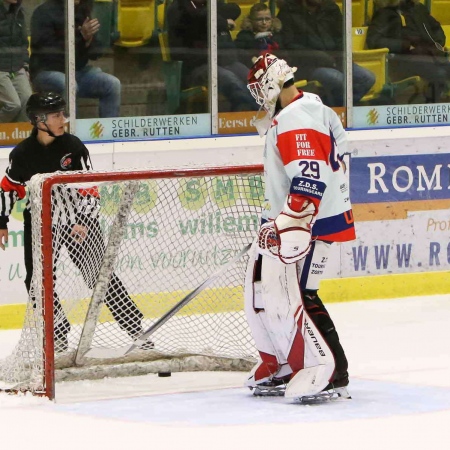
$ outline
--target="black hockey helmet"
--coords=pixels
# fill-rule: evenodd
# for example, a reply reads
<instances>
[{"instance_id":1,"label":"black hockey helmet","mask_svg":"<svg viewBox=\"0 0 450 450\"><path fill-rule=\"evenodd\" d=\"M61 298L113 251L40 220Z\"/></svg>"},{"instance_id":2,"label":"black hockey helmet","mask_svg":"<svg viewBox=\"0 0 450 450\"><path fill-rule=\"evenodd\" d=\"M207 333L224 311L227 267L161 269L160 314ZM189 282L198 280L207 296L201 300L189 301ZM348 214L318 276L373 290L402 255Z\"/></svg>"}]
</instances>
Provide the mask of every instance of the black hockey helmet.
<instances>
[{"instance_id":1,"label":"black hockey helmet","mask_svg":"<svg viewBox=\"0 0 450 450\"><path fill-rule=\"evenodd\" d=\"M26 114L32 124L36 127L37 119L45 123L46 119L46 114L55 112L64 111L66 106L66 102L61 95L53 92L41 92L30 95L26 107Z\"/></svg>"}]
</instances>

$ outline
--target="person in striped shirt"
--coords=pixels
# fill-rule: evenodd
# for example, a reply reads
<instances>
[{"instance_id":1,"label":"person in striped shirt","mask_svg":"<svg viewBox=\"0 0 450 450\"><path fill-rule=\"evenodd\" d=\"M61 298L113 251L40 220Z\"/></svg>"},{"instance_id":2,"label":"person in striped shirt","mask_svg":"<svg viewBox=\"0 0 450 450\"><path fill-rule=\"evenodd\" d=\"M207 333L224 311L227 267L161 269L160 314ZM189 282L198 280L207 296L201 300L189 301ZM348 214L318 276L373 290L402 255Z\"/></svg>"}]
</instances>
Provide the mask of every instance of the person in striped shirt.
<instances>
[{"instance_id":1,"label":"person in striped shirt","mask_svg":"<svg viewBox=\"0 0 450 450\"><path fill-rule=\"evenodd\" d=\"M33 93L27 102L27 114L34 128L30 136L17 145L11 152L9 158L9 165L0 184L0 248L5 250L5 245L8 241L8 226L9 216L16 201L26 197L26 185L33 175L40 173L50 173L58 171L90 170L90 159L88 150L78 137L65 132L66 115L65 111L66 101L58 94L49 92ZM53 250L55 267L62 246L66 247L73 262L80 271L87 286L92 289L95 287L105 249L103 234L97 217L99 208L99 195L96 189L85 190L58 186L54 194L53 209L53 224L58 223L58 232L54 235ZM104 300L118 324L132 339L136 339L144 332L141 323L143 315L131 298L121 280L113 272ZM68 349L68 333L72 329L55 291L54 296L55 320L55 350L60 352ZM25 286L30 292L33 270L32 235L30 205L28 201L23 213L24 219L24 254L26 273ZM153 343L149 341L145 344L145 349L153 348Z\"/></svg>"}]
</instances>

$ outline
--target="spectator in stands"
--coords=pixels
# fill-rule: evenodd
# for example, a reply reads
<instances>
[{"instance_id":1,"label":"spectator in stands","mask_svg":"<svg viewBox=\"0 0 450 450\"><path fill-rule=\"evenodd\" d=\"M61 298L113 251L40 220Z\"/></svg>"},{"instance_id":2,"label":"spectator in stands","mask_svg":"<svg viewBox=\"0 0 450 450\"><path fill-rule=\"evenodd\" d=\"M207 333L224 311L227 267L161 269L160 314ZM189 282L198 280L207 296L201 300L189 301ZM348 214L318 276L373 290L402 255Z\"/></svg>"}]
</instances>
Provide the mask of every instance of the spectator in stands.
<instances>
[{"instance_id":1,"label":"spectator in stands","mask_svg":"<svg viewBox=\"0 0 450 450\"><path fill-rule=\"evenodd\" d=\"M28 68L29 57L28 52L28 41L25 22L24 10L20 0L5 0L0 3L0 123L17 122L27 122L28 120L26 113L26 104L32 92L31 86L29 81Z\"/></svg>"},{"instance_id":2,"label":"spectator in stands","mask_svg":"<svg viewBox=\"0 0 450 450\"><path fill-rule=\"evenodd\" d=\"M75 64L77 88L77 96L81 98L99 98L99 117L116 117L120 115L121 90L120 81L112 75L103 72L99 67L95 67L88 64L89 60L96 60L102 56L102 49L96 37L100 25L97 19L91 19L91 12L88 0L75 0ZM64 0L47 0L35 9L31 21L31 54L30 69L33 86L37 91L52 91L65 95L65 23Z\"/></svg>"},{"instance_id":3,"label":"spectator in stands","mask_svg":"<svg viewBox=\"0 0 450 450\"><path fill-rule=\"evenodd\" d=\"M235 40L235 44L240 50L241 59L249 68L253 66L252 58L257 57L265 53L269 53L277 55L282 47L282 37L280 32L282 27L280 20L272 15L270 9L266 3L256 3L251 8L248 16L243 19L241 26L241 30L238 34Z\"/></svg>"},{"instance_id":4,"label":"spectator in stands","mask_svg":"<svg viewBox=\"0 0 450 450\"><path fill-rule=\"evenodd\" d=\"M427 103L440 102L444 98L450 73L450 67L444 47L445 43L445 35L439 22L430 15L426 6L422 4L417 0L375 0L375 11L368 29L367 44L369 49L382 48L388 48L391 55L389 63L390 75L393 80L417 75L429 81L424 94Z\"/></svg>"},{"instance_id":5,"label":"spectator in stands","mask_svg":"<svg viewBox=\"0 0 450 450\"><path fill-rule=\"evenodd\" d=\"M306 63L314 68L313 73L307 78L312 78L320 82L323 86L324 92L320 95L328 106L343 106L345 78L343 72L343 17L338 5L332 0L284 0L280 6L278 17L282 24L283 41L286 48L290 50L291 59L299 68L301 59L305 59ZM353 99L355 104L368 92L375 82L375 75L369 70L353 63ZM309 62L308 51L314 50Z\"/></svg>"},{"instance_id":6,"label":"spectator in stands","mask_svg":"<svg viewBox=\"0 0 450 450\"><path fill-rule=\"evenodd\" d=\"M207 87L209 74L208 55L208 29L209 17L207 5L207 0L174 0L167 10L168 30L169 43L173 60L183 60L182 77L182 88L202 85ZM217 5L217 16L218 76L218 91L225 96L229 103L231 111L250 111L258 109L247 87L247 80L248 68L238 60L237 50L232 39L230 32L235 26L235 21L240 15L240 7L234 3L226 3L219 1Z\"/></svg>"}]
</instances>

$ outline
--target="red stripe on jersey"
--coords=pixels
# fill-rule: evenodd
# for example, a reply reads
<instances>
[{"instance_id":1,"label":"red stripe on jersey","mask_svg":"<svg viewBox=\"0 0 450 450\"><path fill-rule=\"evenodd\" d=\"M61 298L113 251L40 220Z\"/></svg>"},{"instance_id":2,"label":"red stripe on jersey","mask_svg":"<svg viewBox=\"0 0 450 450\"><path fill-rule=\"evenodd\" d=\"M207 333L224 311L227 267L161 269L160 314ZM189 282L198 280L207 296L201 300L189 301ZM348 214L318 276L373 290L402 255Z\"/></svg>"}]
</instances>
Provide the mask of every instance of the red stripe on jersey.
<instances>
[{"instance_id":1,"label":"red stripe on jersey","mask_svg":"<svg viewBox=\"0 0 450 450\"><path fill-rule=\"evenodd\" d=\"M300 129L296 130L290 130L284 133L281 133L277 138L277 146L280 152L281 157L285 166L293 161L302 159L321 160L329 164L329 159L331 148L331 140L330 136L313 129Z\"/></svg>"},{"instance_id":2,"label":"red stripe on jersey","mask_svg":"<svg viewBox=\"0 0 450 450\"><path fill-rule=\"evenodd\" d=\"M3 190L5 192L15 191L20 199L21 199L25 198L26 194L24 186L20 184L11 182L6 176L1 180L0 186Z\"/></svg>"},{"instance_id":3,"label":"red stripe on jersey","mask_svg":"<svg viewBox=\"0 0 450 450\"><path fill-rule=\"evenodd\" d=\"M326 235L323 235L317 236L318 239L327 241L336 242L345 242L354 240L356 237L355 229L354 227L350 227L350 228L343 230L339 232Z\"/></svg>"},{"instance_id":4,"label":"red stripe on jersey","mask_svg":"<svg viewBox=\"0 0 450 450\"><path fill-rule=\"evenodd\" d=\"M94 197L100 198L100 195L97 187L93 187L91 188L86 188L88 189L81 188L78 190L81 195L85 197L89 195L93 196Z\"/></svg>"}]
</instances>

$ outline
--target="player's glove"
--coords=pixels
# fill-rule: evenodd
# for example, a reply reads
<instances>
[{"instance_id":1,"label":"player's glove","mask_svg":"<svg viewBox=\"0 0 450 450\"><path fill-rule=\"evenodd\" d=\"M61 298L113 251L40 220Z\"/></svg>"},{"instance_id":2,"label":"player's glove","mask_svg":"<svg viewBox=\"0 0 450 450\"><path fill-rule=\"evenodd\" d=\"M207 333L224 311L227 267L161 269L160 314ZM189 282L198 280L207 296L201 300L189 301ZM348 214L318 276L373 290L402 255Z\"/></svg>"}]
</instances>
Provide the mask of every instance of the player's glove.
<instances>
[{"instance_id":1,"label":"player's glove","mask_svg":"<svg viewBox=\"0 0 450 450\"><path fill-rule=\"evenodd\" d=\"M258 244L261 254L279 258L283 263L288 264L296 262L304 258L310 250L311 246L311 230L316 212L315 205L309 200L303 197L289 195L283 210L274 221L269 221L261 226L258 237Z\"/></svg>"}]
</instances>

